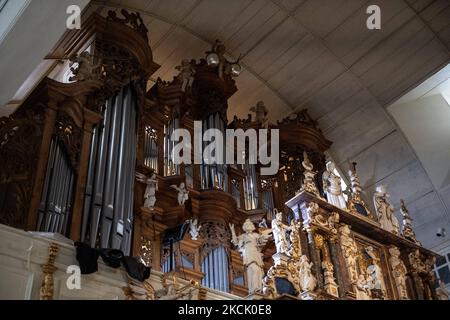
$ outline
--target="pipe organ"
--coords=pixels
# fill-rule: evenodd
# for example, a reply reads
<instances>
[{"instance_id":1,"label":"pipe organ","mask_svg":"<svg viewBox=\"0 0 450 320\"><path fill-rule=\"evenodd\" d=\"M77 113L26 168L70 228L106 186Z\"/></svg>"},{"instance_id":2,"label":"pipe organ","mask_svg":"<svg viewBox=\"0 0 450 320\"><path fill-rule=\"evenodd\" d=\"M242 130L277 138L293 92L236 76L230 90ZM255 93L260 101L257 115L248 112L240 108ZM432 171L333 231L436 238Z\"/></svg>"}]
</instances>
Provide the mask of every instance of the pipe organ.
<instances>
[{"instance_id":1,"label":"pipe organ","mask_svg":"<svg viewBox=\"0 0 450 320\"><path fill-rule=\"evenodd\" d=\"M345 208L337 206L327 198L329 191L325 152L331 145L306 110L298 111L275 123L269 122L263 102L257 105L247 119L228 118L228 100L238 89L235 79L239 72L238 63L225 58L225 47L218 40L201 60L183 60L178 68L179 74L168 82L158 78L148 91L146 83L159 66L154 62L145 27L139 15L122 11L123 17L111 12L105 18L95 13L86 18L83 29L68 31L50 54L50 58L73 61L68 84L45 78L12 116L0 120L0 222L17 228L58 233L94 247L119 249L130 255L140 256L143 241L147 244L152 268L200 283L204 286L244 297L277 299L283 297L297 299L435 299L432 266L436 255L400 234L382 229L376 214L360 214L369 210L362 198L355 166L352 170L352 193ZM255 146L246 146L242 162L223 164L217 159L228 152L225 139L227 129L256 130L279 130L279 171L272 175L261 175L261 165L248 161ZM204 135L199 147L200 153L211 155L198 162L176 162L178 142L171 139L176 129L185 129L193 138L197 121ZM248 258L249 248L238 240L246 235L259 236L255 251L261 254L263 278L250 282ZM161 244L166 231L181 225L188 220L191 228L182 239L169 247ZM193 148L182 149L194 160L195 142L192 138ZM143 205L147 197L154 197L154 205ZM211 129L218 129L222 136L213 136ZM249 282L259 284L260 288L249 288ZM183 188L187 190L188 200L184 199ZM213 141L216 149L209 153ZM379 207L385 213L390 207ZM147 179L136 180L137 174ZM287 247L280 251L283 240Z\"/></svg>"}]
</instances>

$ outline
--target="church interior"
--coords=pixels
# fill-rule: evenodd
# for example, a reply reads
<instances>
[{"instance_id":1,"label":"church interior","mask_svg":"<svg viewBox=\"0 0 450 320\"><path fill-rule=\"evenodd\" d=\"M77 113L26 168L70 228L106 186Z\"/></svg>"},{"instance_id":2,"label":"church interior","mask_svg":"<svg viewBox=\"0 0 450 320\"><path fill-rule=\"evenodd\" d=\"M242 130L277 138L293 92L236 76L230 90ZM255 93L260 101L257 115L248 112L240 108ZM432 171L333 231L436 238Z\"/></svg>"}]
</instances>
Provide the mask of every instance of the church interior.
<instances>
[{"instance_id":1,"label":"church interior","mask_svg":"<svg viewBox=\"0 0 450 320\"><path fill-rule=\"evenodd\" d=\"M450 0L441 0L150 0L0 0L0 265L0 300L449 300L450 283L450 146Z\"/></svg>"}]
</instances>

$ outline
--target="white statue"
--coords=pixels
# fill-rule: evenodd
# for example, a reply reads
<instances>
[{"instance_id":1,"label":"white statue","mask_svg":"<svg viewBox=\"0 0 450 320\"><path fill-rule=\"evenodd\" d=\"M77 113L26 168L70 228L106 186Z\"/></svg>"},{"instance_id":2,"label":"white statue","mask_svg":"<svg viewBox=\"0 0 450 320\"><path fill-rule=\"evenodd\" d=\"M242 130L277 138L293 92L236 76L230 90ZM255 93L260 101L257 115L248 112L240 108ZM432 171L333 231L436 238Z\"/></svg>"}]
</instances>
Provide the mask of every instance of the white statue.
<instances>
[{"instance_id":1,"label":"white statue","mask_svg":"<svg viewBox=\"0 0 450 320\"><path fill-rule=\"evenodd\" d=\"M445 283L440 280L439 281L439 285L437 289L436 290L436 294L439 300L449 300L449 293L446 287Z\"/></svg>"},{"instance_id":2,"label":"white statue","mask_svg":"<svg viewBox=\"0 0 450 320\"><path fill-rule=\"evenodd\" d=\"M272 220L272 224L271 224L273 236L276 248L276 252L279 253L288 254L289 244L286 236L286 232L291 230L291 227L286 225L282 222L282 212L278 212L275 208L274 211L275 219Z\"/></svg>"},{"instance_id":3,"label":"white statue","mask_svg":"<svg viewBox=\"0 0 450 320\"><path fill-rule=\"evenodd\" d=\"M178 188L176 185L171 185L171 187L178 191L178 198L177 196L178 203L180 206L185 204L185 203L189 198L188 194L189 192L185 186L185 184L183 181Z\"/></svg>"},{"instance_id":4,"label":"white statue","mask_svg":"<svg viewBox=\"0 0 450 320\"><path fill-rule=\"evenodd\" d=\"M180 72L179 77L182 82L182 86L181 91L185 92L189 91L190 87L191 87L194 80L194 76L195 70L191 63L188 59L183 59L180 66L177 66L174 68Z\"/></svg>"},{"instance_id":5,"label":"white statue","mask_svg":"<svg viewBox=\"0 0 450 320\"><path fill-rule=\"evenodd\" d=\"M312 261L310 264L308 257L306 255L302 255L300 259L299 268L300 288L305 292L313 292L317 285L317 281L316 279L313 275L311 271L313 265Z\"/></svg>"},{"instance_id":6,"label":"white statue","mask_svg":"<svg viewBox=\"0 0 450 320\"><path fill-rule=\"evenodd\" d=\"M199 235L199 231L200 231L202 227L201 224L199 227L198 223L198 219L192 219L187 221L189 221L189 231L192 240L197 240Z\"/></svg>"},{"instance_id":7,"label":"white statue","mask_svg":"<svg viewBox=\"0 0 450 320\"><path fill-rule=\"evenodd\" d=\"M380 265L380 260L377 256L373 247L369 245L365 250L368 255L372 258L372 264L367 267L367 273L369 277L368 281L371 286L371 289L380 290L382 293L384 297L386 293L386 287Z\"/></svg>"},{"instance_id":8,"label":"white statue","mask_svg":"<svg viewBox=\"0 0 450 320\"><path fill-rule=\"evenodd\" d=\"M340 234L340 243L341 247L347 266L351 281L354 285L358 279L357 265L358 249L354 240L351 235L350 229L348 225L344 225L339 228Z\"/></svg>"},{"instance_id":9,"label":"white statue","mask_svg":"<svg viewBox=\"0 0 450 320\"><path fill-rule=\"evenodd\" d=\"M156 202L156 192L158 189L158 183L155 172L154 174L153 172L152 177L148 178L143 174L139 173L136 173L136 176L137 180L147 185L145 190L144 197L144 207L146 208L153 209L154 206Z\"/></svg>"},{"instance_id":10,"label":"white statue","mask_svg":"<svg viewBox=\"0 0 450 320\"><path fill-rule=\"evenodd\" d=\"M390 257L389 260L392 270L396 285L400 299L408 299L406 283L406 278L407 270L403 262L400 257L400 252L398 248L394 246L389 248Z\"/></svg>"},{"instance_id":11,"label":"white statue","mask_svg":"<svg viewBox=\"0 0 450 320\"><path fill-rule=\"evenodd\" d=\"M386 200L389 196L386 189L383 185L379 185L376 189L376 191L374 194L374 205L376 209L378 219L380 223L382 228L388 231L398 235L399 233L399 223L397 219L394 214L394 209L392 205Z\"/></svg>"},{"instance_id":12,"label":"white statue","mask_svg":"<svg viewBox=\"0 0 450 320\"><path fill-rule=\"evenodd\" d=\"M360 274L356 283L356 299L359 300L371 300L370 289L370 287L366 279L363 274Z\"/></svg>"},{"instance_id":13,"label":"white statue","mask_svg":"<svg viewBox=\"0 0 450 320\"><path fill-rule=\"evenodd\" d=\"M247 218L242 227L244 233L238 236L236 236L234 225L229 224L232 236L232 243L237 246L243 258L243 263L246 269L248 289L250 294L252 294L262 289L262 282L264 275L264 271L263 267L264 265L262 257L261 249L271 237L270 233L270 229L262 233L255 232L255 225Z\"/></svg>"},{"instance_id":14,"label":"white statue","mask_svg":"<svg viewBox=\"0 0 450 320\"><path fill-rule=\"evenodd\" d=\"M308 155L306 151L304 151L303 154L303 158L302 165L304 169L303 175L304 175L303 185L302 186L302 190L313 194L321 198L319 191L316 186L315 177L317 173L318 172L313 170L313 165L310 161Z\"/></svg>"},{"instance_id":15,"label":"white statue","mask_svg":"<svg viewBox=\"0 0 450 320\"><path fill-rule=\"evenodd\" d=\"M327 201L331 204L341 209L346 210L347 206L341 185L341 178L334 173L335 167L334 162L329 162L327 165L327 170L323 174L322 178L324 191L327 195Z\"/></svg>"}]
</instances>

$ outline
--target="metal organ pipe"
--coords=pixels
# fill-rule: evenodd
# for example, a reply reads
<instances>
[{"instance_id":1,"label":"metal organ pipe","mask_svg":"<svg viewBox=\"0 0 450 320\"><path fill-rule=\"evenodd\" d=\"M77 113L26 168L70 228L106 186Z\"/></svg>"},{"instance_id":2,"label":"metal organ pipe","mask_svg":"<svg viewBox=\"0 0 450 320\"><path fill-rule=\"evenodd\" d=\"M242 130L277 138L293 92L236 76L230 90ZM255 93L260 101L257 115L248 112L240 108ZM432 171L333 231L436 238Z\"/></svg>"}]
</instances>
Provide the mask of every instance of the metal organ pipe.
<instances>
[{"instance_id":1,"label":"metal organ pipe","mask_svg":"<svg viewBox=\"0 0 450 320\"><path fill-rule=\"evenodd\" d=\"M131 245L131 237L133 218L133 204L134 170L136 155L136 97L132 88L128 87L122 89L115 97L108 99L104 115L103 126L93 131L93 135L87 183L82 230L84 241L88 237L92 247L98 246L97 239L100 235L100 247L121 249L125 254L129 253Z\"/></svg>"},{"instance_id":2,"label":"metal organ pipe","mask_svg":"<svg viewBox=\"0 0 450 320\"><path fill-rule=\"evenodd\" d=\"M202 281L202 285L206 286L210 288L226 292L229 292L229 283L228 260L227 253L224 247L220 246L211 251L203 260L201 268L205 275Z\"/></svg>"},{"instance_id":3,"label":"metal organ pipe","mask_svg":"<svg viewBox=\"0 0 450 320\"><path fill-rule=\"evenodd\" d=\"M72 192L74 180L74 171L62 145L57 136L52 139L50 146L48 162L45 180L39 210L37 230L44 232L50 232L59 233L65 235L67 230L67 226L69 218L72 198Z\"/></svg>"}]
</instances>

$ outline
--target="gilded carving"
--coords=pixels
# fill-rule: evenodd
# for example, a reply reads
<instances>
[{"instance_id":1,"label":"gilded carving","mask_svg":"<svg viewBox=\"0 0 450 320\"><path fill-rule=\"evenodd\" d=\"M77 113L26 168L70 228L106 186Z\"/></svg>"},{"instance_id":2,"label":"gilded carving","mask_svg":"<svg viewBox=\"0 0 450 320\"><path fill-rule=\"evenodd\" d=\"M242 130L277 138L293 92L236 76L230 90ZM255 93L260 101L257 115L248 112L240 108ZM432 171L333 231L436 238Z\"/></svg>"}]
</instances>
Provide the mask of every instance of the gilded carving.
<instances>
[{"instance_id":1,"label":"gilded carving","mask_svg":"<svg viewBox=\"0 0 450 320\"><path fill-rule=\"evenodd\" d=\"M54 285L53 274L57 269L55 265L54 265L56 257L58 253L59 249L58 244L52 243L49 247L49 253L48 260L46 264L42 265L43 278L40 290L40 300L52 300L54 292Z\"/></svg>"},{"instance_id":2,"label":"gilded carving","mask_svg":"<svg viewBox=\"0 0 450 320\"><path fill-rule=\"evenodd\" d=\"M403 218L402 223L402 235L407 239L417 244L417 245L421 245L421 244L416 238L415 232L413 231L412 224L412 218L410 217L408 209L406 207L403 199L401 199L401 206L400 211L402 215Z\"/></svg>"},{"instance_id":3,"label":"gilded carving","mask_svg":"<svg viewBox=\"0 0 450 320\"><path fill-rule=\"evenodd\" d=\"M352 167L349 171L350 180L351 184L351 192L349 196L348 203L348 208L351 213L356 214L360 214L365 215L370 218L374 220L374 217L362 198L362 189L358 175L356 169L356 162L352 162Z\"/></svg>"},{"instance_id":4,"label":"gilded carving","mask_svg":"<svg viewBox=\"0 0 450 320\"><path fill-rule=\"evenodd\" d=\"M140 259L143 264L149 268L152 264L153 256L152 241L142 236L141 237L141 248Z\"/></svg>"},{"instance_id":5,"label":"gilded carving","mask_svg":"<svg viewBox=\"0 0 450 320\"><path fill-rule=\"evenodd\" d=\"M111 10L108 13L107 19L110 20L128 25L132 28L136 30L140 34L148 41L148 29L147 29L143 20L138 12L129 13L127 10L123 9L120 11L124 18L120 18L118 17L116 12Z\"/></svg>"}]
</instances>

